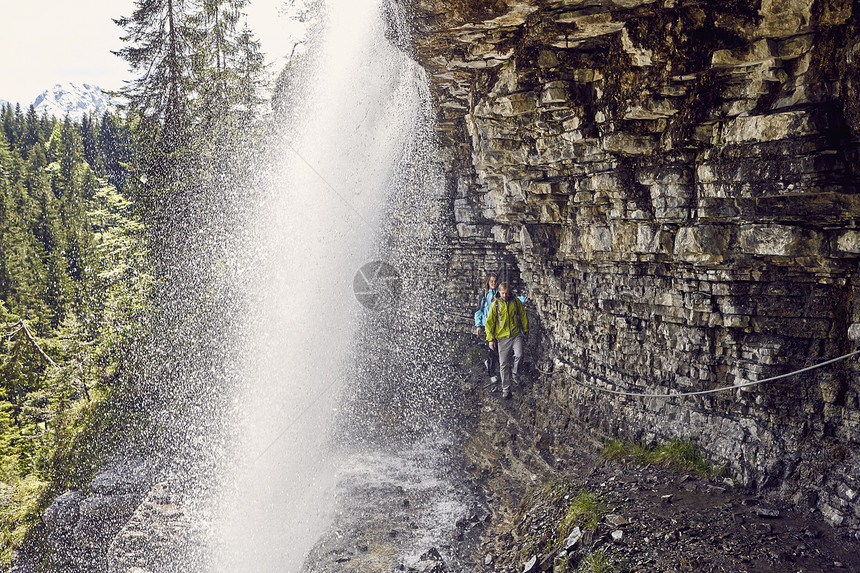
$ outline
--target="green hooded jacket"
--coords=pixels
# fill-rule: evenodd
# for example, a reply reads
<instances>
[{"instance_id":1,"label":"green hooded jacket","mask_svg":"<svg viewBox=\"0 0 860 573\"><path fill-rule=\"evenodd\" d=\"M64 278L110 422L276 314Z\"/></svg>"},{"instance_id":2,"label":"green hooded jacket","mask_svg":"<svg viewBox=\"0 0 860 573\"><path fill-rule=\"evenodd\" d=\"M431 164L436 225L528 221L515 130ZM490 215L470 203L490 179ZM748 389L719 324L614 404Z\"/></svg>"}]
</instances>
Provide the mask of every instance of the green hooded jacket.
<instances>
[{"instance_id":1,"label":"green hooded jacket","mask_svg":"<svg viewBox=\"0 0 860 573\"><path fill-rule=\"evenodd\" d=\"M521 333L528 334L528 322L525 307L515 296L511 296L507 302L498 297L494 299L488 312L485 328L487 341L491 341L515 336Z\"/></svg>"}]
</instances>

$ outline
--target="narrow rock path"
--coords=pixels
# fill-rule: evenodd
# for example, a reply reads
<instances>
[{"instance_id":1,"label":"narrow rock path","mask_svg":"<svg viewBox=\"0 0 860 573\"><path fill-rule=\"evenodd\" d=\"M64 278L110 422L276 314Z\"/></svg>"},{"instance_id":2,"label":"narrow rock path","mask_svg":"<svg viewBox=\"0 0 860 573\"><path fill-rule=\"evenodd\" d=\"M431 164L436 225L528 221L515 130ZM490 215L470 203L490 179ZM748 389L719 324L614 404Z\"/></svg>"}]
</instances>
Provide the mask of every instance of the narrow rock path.
<instances>
[{"instance_id":1,"label":"narrow rock path","mask_svg":"<svg viewBox=\"0 0 860 573\"><path fill-rule=\"evenodd\" d=\"M735 487L728 482L675 473L656 467L600 458L600 445L583 430L565 428L566 440L535 429L535 400L531 384L517 390L509 402L487 391L479 368L470 371L463 386L472 415L472 435L463 449L472 472L479 476L494 515L482 541L480 571L534 573L539 571L572 572L594 553L605 556L616 572L737 572L760 573L860 571L860 543L844 530L831 527L809 508L792 507L777 498ZM567 550L559 529L574 492L586 491L599 500L599 519L595 529L586 529L583 536ZM567 498L557 496L561 482L568 490Z\"/></svg>"}]
</instances>

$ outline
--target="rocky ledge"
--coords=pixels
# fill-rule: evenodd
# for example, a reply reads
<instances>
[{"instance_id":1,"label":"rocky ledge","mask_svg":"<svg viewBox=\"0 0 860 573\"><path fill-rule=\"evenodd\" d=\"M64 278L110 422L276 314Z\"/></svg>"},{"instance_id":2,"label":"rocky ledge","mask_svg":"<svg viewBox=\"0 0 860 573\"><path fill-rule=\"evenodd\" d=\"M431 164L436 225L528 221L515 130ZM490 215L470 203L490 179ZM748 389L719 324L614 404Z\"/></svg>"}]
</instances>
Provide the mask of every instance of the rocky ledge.
<instances>
[{"instance_id":1,"label":"rocky ledge","mask_svg":"<svg viewBox=\"0 0 860 573\"><path fill-rule=\"evenodd\" d=\"M15 573L32 573L43 571L71 573L82 572L128 573L174 572L198 570L210 547L207 536L209 524L198 515L191 515L182 491L187 490L187 484L173 475L166 475L155 459L128 458L115 461L110 467L98 473L83 490L68 490L56 498L43 514L40 536L43 547L27 547L19 553L11 571Z\"/></svg>"},{"instance_id":2,"label":"rocky ledge","mask_svg":"<svg viewBox=\"0 0 860 573\"><path fill-rule=\"evenodd\" d=\"M832 528L811 505L800 508L778 496L746 487L729 478L705 478L601 457L602 446L585 435L560 441L547 432L536 431L529 417L534 401L542 399L538 380L517 389L509 402L487 391L480 367L467 376L463 386L473 412L470 438L465 442L463 451L470 469L482 485L492 517L486 527L475 571L525 573L576 571L581 564L600 559L620 572L720 572L849 571L860 570L860 543L844 531ZM593 523L575 522L565 525L564 518L583 491L595 502Z\"/></svg>"},{"instance_id":3,"label":"rocky ledge","mask_svg":"<svg viewBox=\"0 0 860 573\"><path fill-rule=\"evenodd\" d=\"M732 387L786 373L853 351L860 317L860 202L856 182L860 121L857 77L860 47L856 4L846 0L813 0L704 2L681 0L413 0L414 51L430 78L451 203L449 296L451 320L468 327L473 287L487 271L501 268L529 294L544 325L539 359L555 372L544 380L532 416L535 429L572 438L581 431L645 441L679 438L694 441L718 462L729 464L744 485L762 491L776 488L800 507L812 505L833 525L860 532L860 368L855 358L780 382L740 390ZM609 390L663 395L723 388L729 391L682 399L654 399L614 395Z\"/></svg>"}]
</instances>

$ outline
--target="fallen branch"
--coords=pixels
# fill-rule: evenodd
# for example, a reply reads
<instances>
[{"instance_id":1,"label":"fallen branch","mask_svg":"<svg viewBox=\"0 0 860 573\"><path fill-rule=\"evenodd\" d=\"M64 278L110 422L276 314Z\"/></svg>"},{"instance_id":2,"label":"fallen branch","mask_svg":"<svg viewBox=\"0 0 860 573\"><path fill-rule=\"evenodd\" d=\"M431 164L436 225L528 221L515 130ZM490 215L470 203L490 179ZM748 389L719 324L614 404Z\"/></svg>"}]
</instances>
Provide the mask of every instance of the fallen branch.
<instances>
[{"instance_id":1,"label":"fallen branch","mask_svg":"<svg viewBox=\"0 0 860 573\"><path fill-rule=\"evenodd\" d=\"M22 319L7 328L16 329L7 336L10 338L22 330L30 343L32 344L39 353L52 367L56 367L56 363L48 356L40 346L31 333L29 329Z\"/></svg>"},{"instance_id":2,"label":"fallen branch","mask_svg":"<svg viewBox=\"0 0 860 573\"><path fill-rule=\"evenodd\" d=\"M6 337L10 339L15 335L22 330L22 327L20 327L15 330L7 334Z\"/></svg>"},{"instance_id":3,"label":"fallen branch","mask_svg":"<svg viewBox=\"0 0 860 573\"><path fill-rule=\"evenodd\" d=\"M38 434L19 434L16 439L23 439L32 440L39 439L45 436L46 432L42 431L44 432L42 432Z\"/></svg>"}]
</instances>

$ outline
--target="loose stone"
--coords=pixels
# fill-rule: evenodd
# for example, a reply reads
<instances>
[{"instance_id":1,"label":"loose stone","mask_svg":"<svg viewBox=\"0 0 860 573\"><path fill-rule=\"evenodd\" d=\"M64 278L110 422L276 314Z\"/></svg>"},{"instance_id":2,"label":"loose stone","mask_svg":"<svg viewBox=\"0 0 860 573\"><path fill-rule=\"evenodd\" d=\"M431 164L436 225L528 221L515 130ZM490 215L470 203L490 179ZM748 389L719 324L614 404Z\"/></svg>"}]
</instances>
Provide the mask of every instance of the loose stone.
<instances>
[{"instance_id":1,"label":"loose stone","mask_svg":"<svg viewBox=\"0 0 860 573\"><path fill-rule=\"evenodd\" d=\"M763 508L759 508L755 511L758 516L770 518L776 518L780 516L780 512L776 509Z\"/></svg>"}]
</instances>

